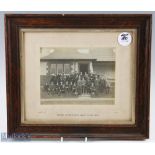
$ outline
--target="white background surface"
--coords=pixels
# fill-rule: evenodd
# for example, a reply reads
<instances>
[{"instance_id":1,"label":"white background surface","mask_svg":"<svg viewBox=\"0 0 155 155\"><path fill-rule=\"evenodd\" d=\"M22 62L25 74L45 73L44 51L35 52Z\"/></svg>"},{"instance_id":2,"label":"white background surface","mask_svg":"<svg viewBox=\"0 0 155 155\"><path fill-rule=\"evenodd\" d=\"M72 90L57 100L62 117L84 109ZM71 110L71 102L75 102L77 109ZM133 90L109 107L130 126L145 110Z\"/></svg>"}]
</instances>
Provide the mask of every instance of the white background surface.
<instances>
[{"instance_id":1,"label":"white background surface","mask_svg":"<svg viewBox=\"0 0 155 155\"><path fill-rule=\"evenodd\" d=\"M155 4L154 0L36 0L0 0L0 10L3 11L28 11L154 11L155 7L154 2Z\"/></svg>"},{"instance_id":2,"label":"white background surface","mask_svg":"<svg viewBox=\"0 0 155 155\"><path fill-rule=\"evenodd\" d=\"M86 143L82 142L66 142L68 143L54 142L0 142L0 154L10 155L19 154L30 155L28 154L37 155L49 154L53 155L57 154L66 155L74 154L75 155L92 155L96 154L98 155L103 154L136 155L146 155L146 154L150 155L155 154L155 121L155 94L154 96L155 88L155 68L154 70L155 62L155 44L154 46L155 38L155 13L151 12L147 12L148 13L153 13L153 25L152 48L152 61L151 65L152 69L151 80L151 94L150 129L150 138L149 140L137 142L138 141L107 141ZM91 0L30 0L0 0L0 10L3 11L20 11L24 10L29 11L60 11L61 13L65 13L62 11L112 11L110 10L117 11L151 11L155 10L154 0ZM0 131L5 133L6 129L6 107L5 78L5 61L4 38L4 24L3 13L1 11L0 15ZM146 12L126 12L129 13L146 13ZM95 12L98 13L108 13L108 12ZM122 13L120 12L114 12L116 13ZM93 12L86 12L91 13Z\"/></svg>"}]
</instances>

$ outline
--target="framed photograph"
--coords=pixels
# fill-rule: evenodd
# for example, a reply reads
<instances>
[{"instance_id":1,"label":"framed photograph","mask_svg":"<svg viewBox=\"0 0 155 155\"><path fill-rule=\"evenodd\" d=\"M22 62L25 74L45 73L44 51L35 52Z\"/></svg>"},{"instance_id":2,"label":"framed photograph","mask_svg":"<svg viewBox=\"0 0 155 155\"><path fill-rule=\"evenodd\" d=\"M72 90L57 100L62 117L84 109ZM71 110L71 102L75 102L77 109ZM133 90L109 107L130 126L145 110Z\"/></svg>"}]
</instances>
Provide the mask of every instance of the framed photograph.
<instances>
[{"instance_id":1,"label":"framed photograph","mask_svg":"<svg viewBox=\"0 0 155 155\"><path fill-rule=\"evenodd\" d=\"M62 14L7 14L5 17L6 39L6 60L7 82L7 106L8 128L8 134L28 134L29 138L44 138L53 140L62 138L65 140L71 139L78 140L105 140L103 139L112 140L141 140L149 138L149 106L150 84L150 69L151 47L151 15L145 14L121 14Z\"/></svg>"}]
</instances>

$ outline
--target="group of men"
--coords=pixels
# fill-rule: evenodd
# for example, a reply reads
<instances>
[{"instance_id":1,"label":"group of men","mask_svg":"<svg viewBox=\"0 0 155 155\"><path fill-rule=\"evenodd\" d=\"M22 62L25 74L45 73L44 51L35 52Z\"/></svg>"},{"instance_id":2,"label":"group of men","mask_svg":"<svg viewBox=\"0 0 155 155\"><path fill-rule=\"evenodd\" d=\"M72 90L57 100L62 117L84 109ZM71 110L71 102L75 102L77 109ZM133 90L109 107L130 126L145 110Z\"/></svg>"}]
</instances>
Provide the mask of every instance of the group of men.
<instances>
[{"instance_id":1,"label":"group of men","mask_svg":"<svg viewBox=\"0 0 155 155\"><path fill-rule=\"evenodd\" d=\"M55 75L55 74L49 76L47 81L45 84L44 89L48 94L49 95L55 95L62 96L60 95L71 96L79 96L83 94L88 94L92 96L96 96L99 94L104 93L108 94L110 90L110 85L109 83L104 76L101 77L100 75L91 73L90 74L86 73L82 74L83 73L72 73L67 75L65 74L59 74Z\"/></svg>"}]
</instances>

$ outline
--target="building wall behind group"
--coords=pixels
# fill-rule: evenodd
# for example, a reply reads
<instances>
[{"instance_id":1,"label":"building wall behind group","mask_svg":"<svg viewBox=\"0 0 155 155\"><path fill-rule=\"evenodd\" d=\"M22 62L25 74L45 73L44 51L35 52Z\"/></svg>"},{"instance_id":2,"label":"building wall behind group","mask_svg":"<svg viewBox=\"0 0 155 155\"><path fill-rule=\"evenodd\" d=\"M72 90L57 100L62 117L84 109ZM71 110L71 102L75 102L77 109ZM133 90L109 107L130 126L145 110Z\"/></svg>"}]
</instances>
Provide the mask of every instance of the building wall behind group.
<instances>
[{"instance_id":1,"label":"building wall behind group","mask_svg":"<svg viewBox=\"0 0 155 155\"><path fill-rule=\"evenodd\" d=\"M113 79L114 81L115 77L115 62L102 62L100 63L93 63L93 69L95 73L100 75L103 76L103 75L107 77L109 79Z\"/></svg>"}]
</instances>

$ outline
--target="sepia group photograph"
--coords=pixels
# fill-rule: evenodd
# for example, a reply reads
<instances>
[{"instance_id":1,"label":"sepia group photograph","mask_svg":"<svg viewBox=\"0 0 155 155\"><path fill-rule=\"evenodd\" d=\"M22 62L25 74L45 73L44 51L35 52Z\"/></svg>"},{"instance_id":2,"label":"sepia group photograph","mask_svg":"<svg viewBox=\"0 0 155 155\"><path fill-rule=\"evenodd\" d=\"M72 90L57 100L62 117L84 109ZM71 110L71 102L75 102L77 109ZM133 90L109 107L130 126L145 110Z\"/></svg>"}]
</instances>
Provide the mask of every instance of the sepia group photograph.
<instances>
[{"instance_id":1,"label":"sepia group photograph","mask_svg":"<svg viewBox=\"0 0 155 155\"><path fill-rule=\"evenodd\" d=\"M60 48L51 47L47 48L41 48L40 51L40 91L41 101L47 103L55 99L83 100L87 100L95 98L103 98L107 102L112 103L115 96L115 54L112 48L96 48L98 47L93 48L89 47L78 48L68 48L62 47Z\"/></svg>"}]
</instances>

